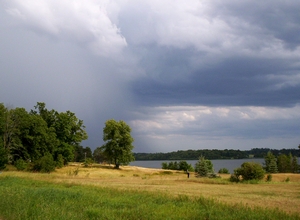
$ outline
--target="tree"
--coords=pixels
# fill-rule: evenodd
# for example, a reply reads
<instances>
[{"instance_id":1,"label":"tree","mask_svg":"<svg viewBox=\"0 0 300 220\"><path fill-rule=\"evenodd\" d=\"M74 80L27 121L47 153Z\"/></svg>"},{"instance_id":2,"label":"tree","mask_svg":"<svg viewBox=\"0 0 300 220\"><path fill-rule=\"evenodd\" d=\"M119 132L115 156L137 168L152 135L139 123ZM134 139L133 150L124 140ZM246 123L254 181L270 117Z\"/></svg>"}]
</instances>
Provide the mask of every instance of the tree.
<instances>
[{"instance_id":1,"label":"tree","mask_svg":"<svg viewBox=\"0 0 300 220\"><path fill-rule=\"evenodd\" d=\"M55 161L60 153L62 155L65 163L72 161L74 158L75 147L79 145L82 141L87 139L88 137L83 124L83 121L78 119L72 111L60 112L60 113L54 110L47 110L45 103L38 102L35 108L37 110L31 110L31 113L35 115L40 115L47 124L48 128L54 131L58 142L58 144L53 154Z\"/></svg>"},{"instance_id":2,"label":"tree","mask_svg":"<svg viewBox=\"0 0 300 220\"><path fill-rule=\"evenodd\" d=\"M58 144L53 130L48 128L46 123L41 116L28 113L24 108L15 108L12 115L12 120L18 122L16 127L15 134L16 134L15 141L13 148L11 149L11 153L13 157L13 162L19 159L23 159L26 161L30 161L34 162L43 156L47 153L53 154L54 151Z\"/></svg>"},{"instance_id":3,"label":"tree","mask_svg":"<svg viewBox=\"0 0 300 220\"><path fill-rule=\"evenodd\" d=\"M276 158L272 153L270 150L265 157L265 168L266 172L271 173L276 173L278 172Z\"/></svg>"},{"instance_id":4,"label":"tree","mask_svg":"<svg viewBox=\"0 0 300 220\"><path fill-rule=\"evenodd\" d=\"M12 161L11 150L14 146L16 142L18 142L16 133L16 128L18 124L18 121L12 119L12 116L14 112L14 109L9 109L5 107L3 103L0 103L0 127L1 143L6 153L7 157L7 163L13 162Z\"/></svg>"},{"instance_id":5,"label":"tree","mask_svg":"<svg viewBox=\"0 0 300 220\"><path fill-rule=\"evenodd\" d=\"M111 162L115 164L115 168L119 168L120 164L127 164L132 161L134 160L134 155L133 157L132 151L134 147L132 144L134 140L131 136L130 131L131 133L131 128L125 122L121 120L118 122L113 119L109 119L111 120L106 121L105 126L103 130L103 140L105 143L102 147L103 151L107 157Z\"/></svg>"},{"instance_id":6,"label":"tree","mask_svg":"<svg viewBox=\"0 0 300 220\"><path fill-rule=\"evenodd\" d=\"M98 147L94 150L93 155L93 157L95 161L95 162L100 163L107 162L108 160L108 159L104 152L103 148L99 147Z\"/></svg>"},{"instance_id":7,"label":"tree","mask_svg":"<svg viewBox=\"0 0 300 220\"><path fill-rule=\"evenodd\" d=\"M8 158L7 153L2 144L0 142L0 170L7 168L6 167L7 162L8 164Z\"/></svg>"},{"instance_id":8,"label":"tree","mask_svg":"<svg viewBox=\"0 0 300 220\"><path fill-rule=\"evenodd\" d=\"M209 175L209 174L213 174L214 172L213 165L211 161L206 159L205 158L204 156L200 156L198 161L195 165L195 171L197 174L197 176L201 177L205 177Z\"/></svg>"},{"instance_id":9,"label":"tree","mask_svg":"<svg viewBox=\"0 0 300 220\"><path fill-rule=\"evenodd\" d=\"M180 161L179 164L179 170L188 171L194 171L194 170L191 164L189 164L185 161Z\"/></svg>"},{"instance_id":10,"label":"tree","mask_svg":"<svg viewBox=\"0 0 300 220\"><path fill-rule=\"evenodd\" d=\"M288 173L292 172L292 162L291 164L292 160L292 155L290 154L288 155L284 154L280 154L277 159L277 163L278 171L281 173Z\"/></svg>"},{"instance_id":11,"label":"tree","mask_svg":"<svg viewBox=\"0 0 300 220\"><path fill-rule=\"evenodd\" d=\"M298 159L295 155L292 159L292 165L291 163L292 168L291 166L292 169L293 174L294 173L298 173L299 170Z\"/></svg>"},{"instance_id":12,"label":"tree","mask_svg":"<svg viewBox=\"0 0 300 220\"><path fill-rule=\"evenodd\" d=\"M1 170L5 168L7 163L8 163L8 158L7 149L5 147L4 143L5 125L5 121L6 117L5 117L7 110L3 104L4 103L0 103L0 170Z\"/></svg>"}]
</instances>

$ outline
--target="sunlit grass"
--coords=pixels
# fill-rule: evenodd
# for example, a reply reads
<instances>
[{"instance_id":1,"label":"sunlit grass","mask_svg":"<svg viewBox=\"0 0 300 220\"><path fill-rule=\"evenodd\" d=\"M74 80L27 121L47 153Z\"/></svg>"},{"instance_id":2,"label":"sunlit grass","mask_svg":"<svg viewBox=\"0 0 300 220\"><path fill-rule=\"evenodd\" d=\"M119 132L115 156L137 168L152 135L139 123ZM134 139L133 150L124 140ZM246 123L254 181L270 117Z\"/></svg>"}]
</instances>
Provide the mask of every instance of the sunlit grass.
<instances>
[{"instance_id":1,"label":"sunlit grass","mask_svg":"<svg viewBox=\"0 0 300 220\"><path fill-rule=\"evenodd\" d=\"M299 206L300 202L300 174L273 174L272 182L268 182L262 181L257 184L239 184L228 182L229 175L221 174L222 178L217 179L197 178L191 174L189 180L184 172L172 171L167 171L159 169L151 169L136 167L123 167L119 170L115 169L111 166L97 166L85 168L75 163L74 165L62 168L50 174L29 173L13 171L3 172L0 175L1 180L6 177L16 177L31 181L31 185L46 184L51 184L50 188L56 186L60 189L76 189L80 191L105 189L119 192L119 194L134 199L132 196L125 193L141 194L140 197L146 193L148 197L161 195L165 198L171 199L168 204L174 203L173 199L188 200L190 204L201 198L204 201L213 201L212 204L217 207L215 211L219 209L219 205L227 204L238 209L243 210L255 207L260 207L263 209L277 209L289 213L296 213L300 214ZM96 207L89 205L86 212L89 217L99 215ZM19 184L19 192L15 196L22 192L24 184ZM147 208L139 207L140 212L146 212ZM163 213L153 216L162 219ZM113 212L114 206L109 208L109 212ZM184 206L182 213L189 209ZM126 208L123 212L133 212ZM289 176L290 182L284 181ZM75 175L74 173L75 169L79 172ZM151 206L145 202L146 207ZM145 214L142 219L147 219ZM135 207L138 204L130 204ZM154 210L161 207L153 207ZM84 195L88 197L87 191ZM83 218L90 219L83 215ZM81 205L85 202L81 201ZM193 216L186 215L192 218ZM3 187L0 191L2 193ZM199 209L194 207L195 210ZM122 199L116 199L121 201ZM170 207L164 207L170 209Z\"/></svg>"},{"instance_id":2,"label":"sunlit grass","mask_svg":"<svg viewBox=\"0 0 300 220\"><path fill-rule=\"evenodd\" d=\"M144 191L130 190L118 190L104 187L88 186L72 184L58 184L42 181L7 176L0 179L0 196L6 200L0 200L0 215L6 219L298 219L297 215L288 215L280 211L257 208L251 209L242 205L232 206L221 203L214 199L208 199L203 197L191 198L185 195L177 196L173 196L163 193L152 193Z\"/></svg>"}]
</instances>

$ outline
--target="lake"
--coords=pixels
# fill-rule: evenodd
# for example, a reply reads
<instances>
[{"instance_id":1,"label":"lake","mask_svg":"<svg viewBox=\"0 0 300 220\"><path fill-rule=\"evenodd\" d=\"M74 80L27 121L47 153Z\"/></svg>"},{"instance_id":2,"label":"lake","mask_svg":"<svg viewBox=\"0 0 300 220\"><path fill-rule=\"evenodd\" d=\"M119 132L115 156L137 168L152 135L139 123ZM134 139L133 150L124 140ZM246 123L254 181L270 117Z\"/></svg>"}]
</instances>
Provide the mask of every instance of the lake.
<instances>
[{"instance_id":1,"label":"lake","mask_svg":"<svg viewBox=\"0 0 300 220\"><path fill-rule=\"evenodd\" d=\"M263 158L250 158L248 159L229 159L215 160L211 160L212 164L213 162L215 172L217 172L222 168L227 168L231 174L232 172L233 174L233 170L239 167L245 162L254 162L261 163L263 166L264 160ZM157 168L161 169L162 167L162 163L165 162L171 162L171 160L162 160L156 161L150 160L152 161L135 161L130 163L131 166L136 166L148 168ZM198 160L186 160L187 163L192 165L194 167ZM298 164L300 164L300 158L298 158ZM177 160L178 162L181 160Z\"/></svg>"}]
</instances>

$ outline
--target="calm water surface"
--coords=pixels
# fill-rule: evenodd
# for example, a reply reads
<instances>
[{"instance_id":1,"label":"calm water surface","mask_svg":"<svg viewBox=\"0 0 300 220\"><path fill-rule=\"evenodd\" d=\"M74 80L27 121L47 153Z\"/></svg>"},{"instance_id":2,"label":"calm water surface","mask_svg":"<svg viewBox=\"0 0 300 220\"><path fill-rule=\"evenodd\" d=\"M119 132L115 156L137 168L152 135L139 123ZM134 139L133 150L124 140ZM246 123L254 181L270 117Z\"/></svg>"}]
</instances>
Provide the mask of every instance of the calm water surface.
<instances>
[{"instance_id":1,"label":"calm water surface","mask_svg":"<svg viewBox=\"0 0 300 220\"><path fill-rule=\"evenodd\" d=\"M232 172L233 174L233 170L239 167L245 162L254 162L261 163L263 166L264 160L265 159L252 158L250 159L235 159L215 160L211 160L212 164L213 162L215 172L217 172L222 168L227 168L231 174ZM162 167L162 163L165 162L172 162L169 160L160 160L158 161L135 161L130 163L131 166L136 166L148 168L157 168L161 169ZM185 160L194 167L198 160ZM298 164L300 164L300 158L298 158ZM181 160L177 160L178 162Z\"/></svg>"}]
</instances>

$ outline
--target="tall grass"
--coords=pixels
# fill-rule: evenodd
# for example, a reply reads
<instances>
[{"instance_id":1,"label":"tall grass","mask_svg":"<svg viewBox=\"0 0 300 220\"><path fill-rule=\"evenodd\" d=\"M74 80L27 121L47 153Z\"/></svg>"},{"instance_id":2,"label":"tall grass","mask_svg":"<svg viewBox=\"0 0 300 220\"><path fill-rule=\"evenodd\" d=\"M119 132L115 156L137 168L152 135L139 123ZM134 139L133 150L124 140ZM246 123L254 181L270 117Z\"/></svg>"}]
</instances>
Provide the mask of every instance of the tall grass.
<instances>
[{"instance_id":1,"label":"tall grass","mask_svg":"<svg viewBox=\"0 0 300 220\"><path fill-rule=\"evenodd\" d=\"M117 190L112 188L61 183L58 184L25 178L5 176L0 177L0 219L4 219L8 220L13 219L34 219L55 219L59 220L68 219L151 219L253 219L300 219L296 214L290 215L277 210L273 210L260 208L251 208L241 205L226 205L215 200L201 197L195 198L190 198L184 195L175 196L159 193L129 190Z\"/></svg>"}]
</instances>

